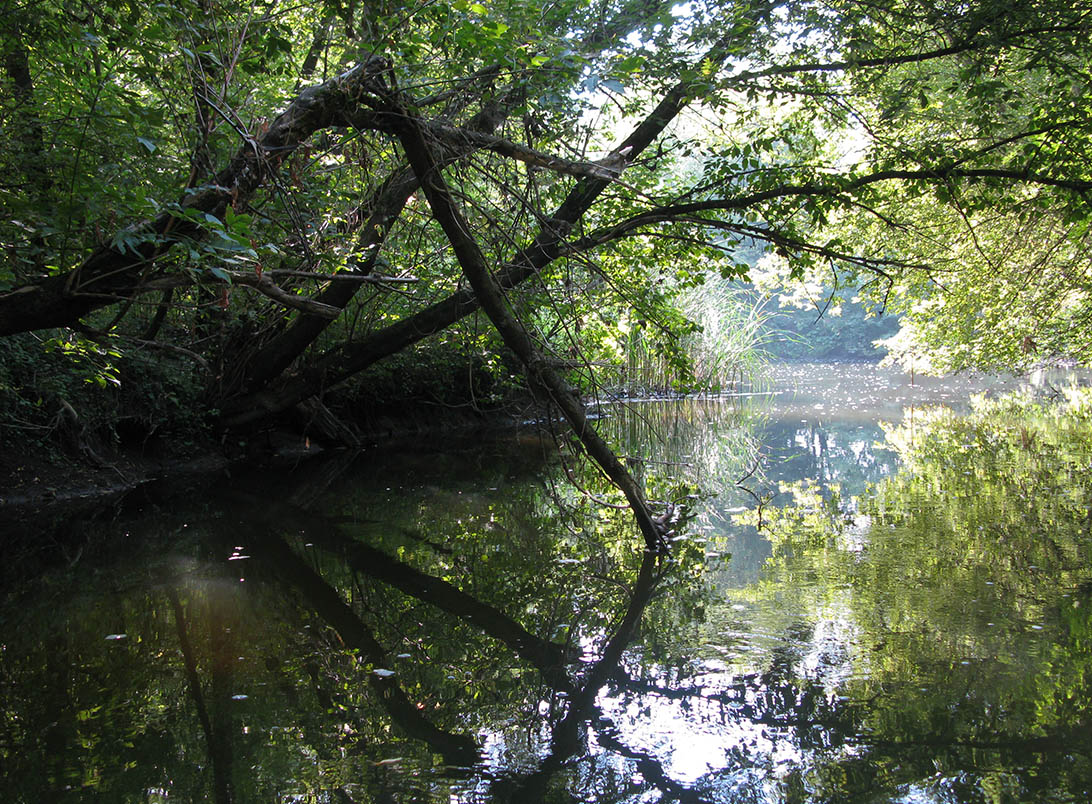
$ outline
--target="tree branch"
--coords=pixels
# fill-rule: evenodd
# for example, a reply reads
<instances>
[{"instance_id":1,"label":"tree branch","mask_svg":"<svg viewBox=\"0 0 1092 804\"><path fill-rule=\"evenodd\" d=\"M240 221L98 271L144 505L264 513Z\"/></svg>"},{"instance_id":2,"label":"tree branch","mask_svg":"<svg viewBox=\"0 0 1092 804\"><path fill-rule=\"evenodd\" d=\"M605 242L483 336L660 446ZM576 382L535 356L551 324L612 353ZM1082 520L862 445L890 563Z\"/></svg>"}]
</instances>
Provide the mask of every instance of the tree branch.
<instances>
[{"instance_id":1,"label":"tree branch","mask_svg":"<svg viewBox=\"0 0 1092 804\"><path fill-rule=\"evenodd\" d=\"M663 535L652 520L643 492L607 444L590 424L577 391L550 365L508 306L501 287L491 274L484 256L470 232L470 226L457 206L442 176L440 163L426 139L424 127L393 97L392 105L404 122L399 137L409 160L419 178L434 215L444 232L482 308L506 344L521 359L531 383L546 394L564 415L569 426L589 454L626 497L649 550L658 551L664 546Z\"/></svg>"},{"instance_id":2,"label":"tree branch","mask_svg":"<svg viewBox=\"0 0 1092 804\"><path fill-rule=\"evenodd\" d=\"M707 212L725 212L747 209L762 203L784 198L799 197L841 197L852 191L885 181L945 181L955 178L973 179L988 178L1001 178L1023 183L1050 186L1072 191L1082 196L1092 190L1092 181L1073 179L1058 179L1024 170L1000 169L951 169L942 167L934 169L878 171L841 182L801 184L788 184L739 196L664 206L638 214L611 226L602 228L571 245L575 250L585 250L629 234L643 226L659 223L680 221ZM722 225L714 219L695 219L707 225ZM846 198L846 204L854 200Z\"/></svg>"},{"instance_id":3,"label":"tree branch","mask_svg":"<svg viewBox=\"0 0 1092 804\"><path fill-rule=\"evenodd\" d=\"M267 297L286 307L298 310L313 316L332 320L338 317L341 312L340 308L322 303L309 298L293 294L276 285L268 275L264 273L260 276L250 272L240 271L224 271L231 279L231 283L251 287Z\"/></svg>"},{"instance_id":4,"label":"tree branch","mask_svg":"<svg viewBox=\"0 0 1092 804\"><path fill-rule=\"evenodd\" d=\"M198 224L168 211L149 221L128 227L131 239L143 241L124 252L113 246L101 246L74 269L0 295L0 336L24 331L71 325L91 311L132 292L143 283L144 275L172 244L184 239L201 239L205 234ZM189 195L181 204L182 209L223 217L227 207L245 202L298 146L319 129L344 122L344 111L355 106L360 94L387 68L384 62L373 60L359 65L329 81L304 91L274 120L263 134L244 143L228 165L212 181Z\"/></svg>"},{"instance_id":5,"label":"tree branch","mask_svg":"<svg viewBox=\"0 0 1092 804\"><path fill-rule=\"evenodd\" d=\"M283 411L387 357L448 327L480 308L472 289L464 289L357 342L344 344L330 351L314 365L277 385L221 403L225 425L235 428L251 426L273 413ZM560 256L566 250L566 236L612 181L602 178L583 177L543 225L531 243L516 253L496 278L502 288L511 289L533 276ZM648 115L612 152L633 160L656 140L703 86L693 78L687 77L675 84ZM704 58L718 64L726 53L725 43L717 43Z\"/></svg>"},{"instance_id":6,"label":"tree branch","mask_svg":"<svg viewBox=\"0 0 1092 804\"><path fill-rule=\"evenodd\" d=\"M802 73L841 72L863 68L890 67L924 62L981 49L989 46L998 47L1012 44L1021 40L1040 37L1046 34L1084 34L1084 28L1079 25L1066 25L1020 30L1001 37L978 39L974 38L982 31L974 31L964 40L949 46L921 52L900 55L792 65L780 65L762 70L741 72L726 79L729 83L742 83L768 77L783 76Z\"/></svg>"}]
</instances>

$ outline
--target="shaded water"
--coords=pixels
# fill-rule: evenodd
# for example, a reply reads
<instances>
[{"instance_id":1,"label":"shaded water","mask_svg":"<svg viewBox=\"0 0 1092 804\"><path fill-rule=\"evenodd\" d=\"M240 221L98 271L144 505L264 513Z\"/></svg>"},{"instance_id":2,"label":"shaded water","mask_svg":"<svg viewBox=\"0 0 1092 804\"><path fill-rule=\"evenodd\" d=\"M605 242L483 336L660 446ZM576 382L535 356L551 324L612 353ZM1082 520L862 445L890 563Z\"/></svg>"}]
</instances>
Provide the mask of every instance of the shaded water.
<instances>
[{"instance_id":1,"label":"shaded water","mask_svg":"<svg viewBox=\"0 0 1092 804\"><path fill-rule=\"evenodd\" d=\"M1079 802L1092 798L1092 415L968 409L973 380L917 383L871 366L786 369L770 394L733 400L650 403L615 412L601 424L657 498L685 507L669 559L644 556L626 511L602 506L584 494L610 496L597 477L538 435L403 447L143 494L114 511L7 541L0 637L0 791L6 801L623 802Z\"/></svg>"}]
</instances>

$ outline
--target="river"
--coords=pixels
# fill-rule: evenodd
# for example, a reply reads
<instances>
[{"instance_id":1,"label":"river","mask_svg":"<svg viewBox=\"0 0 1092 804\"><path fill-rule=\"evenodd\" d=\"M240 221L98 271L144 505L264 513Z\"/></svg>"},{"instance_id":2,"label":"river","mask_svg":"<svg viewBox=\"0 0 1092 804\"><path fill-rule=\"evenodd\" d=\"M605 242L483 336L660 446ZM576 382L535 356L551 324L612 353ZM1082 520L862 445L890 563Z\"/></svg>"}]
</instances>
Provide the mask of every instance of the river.
<instances>
[{"instance_id":1,"label":"river","mask_svg":"<svg viewBox=\"0 0 1092 804\"><path fill-rule=\"evenodd\" d=\"M1074 403L1064 410L986 401L1023 385L1018 379L914 379L869 365L783 367L746 397L605 405L597 422L672 521L671 553L647 556L620 499L577 457L565 435L528 429L500 438L456 437L417 442L143 490L105 511L91 511L6 540L0 613L0 795L5 801L214 802L901 802L1081 802L1092 800L1092 410ZM1040 383L1064 398L1062 377Z\"/></svg>"}]
</instances>

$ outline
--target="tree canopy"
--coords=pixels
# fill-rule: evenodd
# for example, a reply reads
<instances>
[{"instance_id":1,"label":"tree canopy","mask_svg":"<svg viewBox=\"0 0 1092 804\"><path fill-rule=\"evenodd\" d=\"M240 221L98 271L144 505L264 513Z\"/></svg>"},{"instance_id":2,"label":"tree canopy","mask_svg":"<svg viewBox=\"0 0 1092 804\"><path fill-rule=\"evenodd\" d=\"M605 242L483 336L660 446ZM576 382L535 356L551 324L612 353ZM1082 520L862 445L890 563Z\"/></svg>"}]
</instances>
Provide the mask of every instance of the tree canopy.
<instances>
[{"instance_id":1,"label":"tree canopy","mask_svg":"<svg viewBox=\"0 0 1092 804\"><path fill-rule=\"evenodd\" d=\"M1058 354L1088 358L1090 173L1089 9L1084 2L766 2L462 0L400 4L336 0L314 6L205 0L151 6L118 0L90 4L28 0L8 5L2 32L0 182L0 333L25 352L48 347L91 362L103 383L123 382L114 358L132 350L186 363L223 427L249 428L429 338L448 339L498 371L515 370L561 411L632 503L641 495L585 421L574 391L594 387L596 355L620 347L620 333L644 332L686 379L681 339L696 328L679 313L676 296L712 277L743 277L738 250L762 248L795 278L821 274L865 285L874 300L904 314L904 351L929 355L940 368L1027 362Z\"/></svg>"}]
</instances>

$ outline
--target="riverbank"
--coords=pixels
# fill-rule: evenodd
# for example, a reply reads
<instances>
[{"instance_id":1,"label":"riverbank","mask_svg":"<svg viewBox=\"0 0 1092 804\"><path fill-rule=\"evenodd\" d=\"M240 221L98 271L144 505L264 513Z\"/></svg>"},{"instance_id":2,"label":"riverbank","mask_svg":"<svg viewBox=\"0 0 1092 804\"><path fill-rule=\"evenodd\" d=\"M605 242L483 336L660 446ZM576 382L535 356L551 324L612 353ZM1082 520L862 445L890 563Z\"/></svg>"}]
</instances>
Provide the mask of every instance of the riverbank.
<instances>
[{"instance_id":1,"label":"riverbank","mask_svg":"<svg viewBox=\"0 0 1092 804\"><path fill-rule=\"evenodd\" d=\"M153 482L169 478L183 479L218 474L236 465L275 466L298 463L334 449L365 449L433 436L511 430L539 416L529 398L512 398L502 405L486 409L465 405L404 404L370 412L359 421L342 421L341 439L303 412L276 427L249 434L219 433L211 427L185 435L154 435L140 439L98 439L95 443L75 442L70 446L27 440L8 443L0 453L0 518L16 518L56 507L72 510L103 504Z\"/></svg>"}]
</instances>

